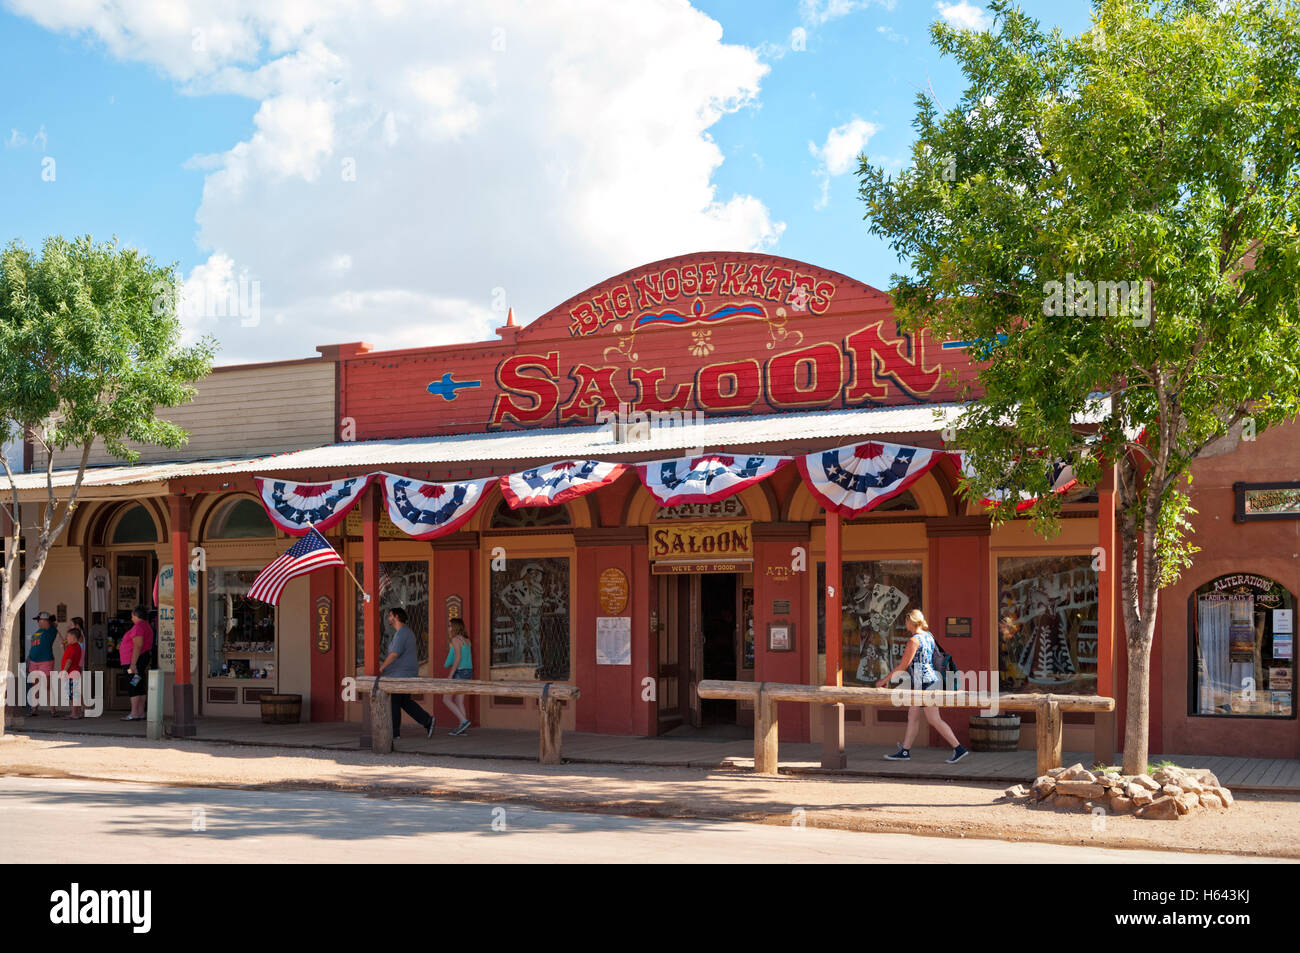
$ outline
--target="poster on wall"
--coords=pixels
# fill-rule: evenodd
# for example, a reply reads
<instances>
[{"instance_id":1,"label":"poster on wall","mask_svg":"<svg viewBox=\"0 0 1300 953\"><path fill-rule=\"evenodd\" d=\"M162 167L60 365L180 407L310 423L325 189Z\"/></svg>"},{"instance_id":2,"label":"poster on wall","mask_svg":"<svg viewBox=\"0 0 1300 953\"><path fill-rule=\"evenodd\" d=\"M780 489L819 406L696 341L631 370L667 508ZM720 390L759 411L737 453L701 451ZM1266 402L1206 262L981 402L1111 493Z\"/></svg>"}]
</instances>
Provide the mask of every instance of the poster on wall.
<instances>
[{"instance_id":1,"label":"poster on wall","mask_svg":"<svg viewBox=\"0 0 1300 953\"><path fill-rule=\"evenodd\" d=\"M597 617L597 665L631 665L631 617Z\"/></svg>"},{"instance_id":2,"label":"poster on wall","mask_svg":"<svg viewBox=\"0 0 1300 953\"><path fill-rule=\"evenodd\" d=\"M1290 659L1293 657L1292 652L1292 633L1281 634L1275 633L1273 637L1273 658L1278 659Z\"/></svg>"},{"instance_id":3,"label":"poster on wall","mask_svg":"<svg viewBox=\"0 0 1300 953\"><path fill-rule=\"evenodd\" d=\"M1293 610L1289 609L1273 609L1273 631L1275 638L1279 633L1291 634L1293 631Z\"/></svg>"},{"instance_id":4,"label":"poster on wall","mask_svg":"<svg viewBox=\"0 0 1300 953\"><path fill-rule=\"evenodd\" d=\"M140 581L138 577L130 576L119 576L117 586L117 611L129 611L140 604Z\"/></svg>"},{"instance_id":5,"label":"poster on wall","mask_svg":"<svg viewBox=\"0 0 1300 953\"><path fill-rule=\"evenodd\" d=\"M158 583L158 666L160 671L172 672L175 668L175 641L174 574L172 564L163 564L160 568ZM194 568L188 572L190 597L189 616L189 637L190 667L192 672L197 672L199 648L198 576Z\"/></svg>"},{"instance_id":6,"label":"poster on wall","mask_svg":"<svg viewBox=\"0 0 1300 953\"><path fill-rule=\"evenodd\" d=\"M1229 650L1231 662L1253 662L1255 655L1255 628L1250 618L1242 618L1234 614L1230 624L1229 635Z\"/></svg>"}]
</instances>

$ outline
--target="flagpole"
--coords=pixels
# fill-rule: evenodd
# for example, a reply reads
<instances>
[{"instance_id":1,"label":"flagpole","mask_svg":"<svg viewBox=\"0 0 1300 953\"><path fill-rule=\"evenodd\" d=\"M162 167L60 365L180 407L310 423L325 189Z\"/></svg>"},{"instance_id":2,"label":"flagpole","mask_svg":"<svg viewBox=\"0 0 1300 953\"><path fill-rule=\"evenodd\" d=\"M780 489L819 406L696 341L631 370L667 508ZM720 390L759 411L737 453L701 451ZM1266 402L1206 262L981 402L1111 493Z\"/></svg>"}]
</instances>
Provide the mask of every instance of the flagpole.
<instances>
[{"instance_id":1,"label":"flagpole","mask_svg":"<svg viewBox=\"0 0 1300 953\"><path fill-rule=\"evenodd\" d=\"M371 595L357 579L347 564L345 559L343 563L343 568L362 594L365 602L371 601ZM320 531L316 529L313 523L308 523L310 529L315 531L324 538Z\"/></svg>"}]
</instances>

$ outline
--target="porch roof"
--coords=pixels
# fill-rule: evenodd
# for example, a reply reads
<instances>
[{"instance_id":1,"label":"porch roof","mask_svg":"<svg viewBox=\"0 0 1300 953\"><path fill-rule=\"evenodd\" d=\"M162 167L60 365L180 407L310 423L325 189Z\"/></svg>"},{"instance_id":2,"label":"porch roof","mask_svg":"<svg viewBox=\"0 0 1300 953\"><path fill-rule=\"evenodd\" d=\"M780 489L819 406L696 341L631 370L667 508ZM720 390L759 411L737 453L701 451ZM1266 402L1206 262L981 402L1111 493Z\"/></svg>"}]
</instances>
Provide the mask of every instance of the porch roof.
<instances>
[{"instance_id":1,"label":"porch roof","mask_svg":"<svg viewBox=\"0 0 1300 953\"><path fill-rule=\"evenodd\" d=\"M760 445L775 451L797 441L824 439L832 446L874 436L935 433L957 418L964 405L952 403L746 416L704 418L686 426L651 426L648 439L619 441L609 426L571 427L340 443L264 456L88 468L82 482L83 489L134 487L136 492L166 492L166 481L189 477L290 472L316 469L375 468L475 462L534 463L569 458L617 458L638 457L644 459L699 448L711 451ZM20 497L29 501L42 498L47 484L44 471L16 475ZM75 482L76 470L66 469L54 471L54 489L69 489Z\"/></svg>"}]
</instances>

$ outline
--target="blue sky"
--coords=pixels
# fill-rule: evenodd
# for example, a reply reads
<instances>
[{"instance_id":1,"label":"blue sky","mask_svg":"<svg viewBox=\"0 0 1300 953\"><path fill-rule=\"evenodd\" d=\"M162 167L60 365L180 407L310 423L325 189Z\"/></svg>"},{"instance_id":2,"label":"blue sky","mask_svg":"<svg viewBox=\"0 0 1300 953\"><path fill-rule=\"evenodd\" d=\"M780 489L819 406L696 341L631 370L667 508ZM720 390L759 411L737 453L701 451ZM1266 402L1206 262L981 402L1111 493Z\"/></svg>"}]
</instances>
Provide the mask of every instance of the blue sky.
<instances>
[{"instance_id":1,"label":"blue sky","mask_svg":"<svg viewBox=\"0 0 1300 953\"><path fill-rule=\"evenodd\" d=\"M694 12L650 2L568 21L540 5L495 2L417 8L386 0L382 12L309 24L270 3L232 3L223 22L198 5L174 4L160 17L151 3L95 6L57 0L0 0L0 87L6 91L0 125L0 237L36 245L48 234L116 236L163 261L176 261L193 288L245 277L261 289L256 323L193 308L186 325L221 339L221 362L308 356L317 344L364 338L384 347L483 339L500 320L503 302L526 321L606 276L667 254L717 247L762 249L828 267L884 288L900 263L866 230L854 172L843 151L861 141L874 161L899 165L908 158L915 96L927 84L947 103L960 93L959 76L929 43L928 28L947 4L840 0L779 3L697 0ZM1026 11L1071 33L1088 28L1087 2L1024 2ZM977 8L952 6L951 17L977 17ZM804 49L793 49L793 29L804 30Z\"/></svg>"}]
</instances>

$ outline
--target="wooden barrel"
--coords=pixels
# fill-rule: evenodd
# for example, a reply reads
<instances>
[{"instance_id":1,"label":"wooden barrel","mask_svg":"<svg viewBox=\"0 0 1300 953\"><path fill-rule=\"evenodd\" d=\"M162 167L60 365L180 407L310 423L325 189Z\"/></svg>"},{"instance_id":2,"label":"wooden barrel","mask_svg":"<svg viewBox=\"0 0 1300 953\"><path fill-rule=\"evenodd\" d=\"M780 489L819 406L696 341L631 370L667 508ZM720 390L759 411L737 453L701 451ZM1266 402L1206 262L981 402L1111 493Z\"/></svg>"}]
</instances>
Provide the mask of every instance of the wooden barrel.
<instances>
[{"instance_id":1,"label":"wooden barrel","mask_svg":"<svg viewBox=\"0 0 1300 953\"><path fill-rule=\"evenodd\" d=\"M267 694L260 697L262 722L270 724L283 724L298 723L301 717L302 699L301 694Z\"/></svg>"},{"instance_id":2,"label":"wooden barrel","mask_svg":"<svg viewBox=\"0 0 1300 953\"><path fill-rule=\"evenodd\" d=\"M979 752L1010 752L1018 750L1020 733L1020 715L1009 713L990 717L971 716L970 728L971 750Z\"/></svg>"}]
</instances>

